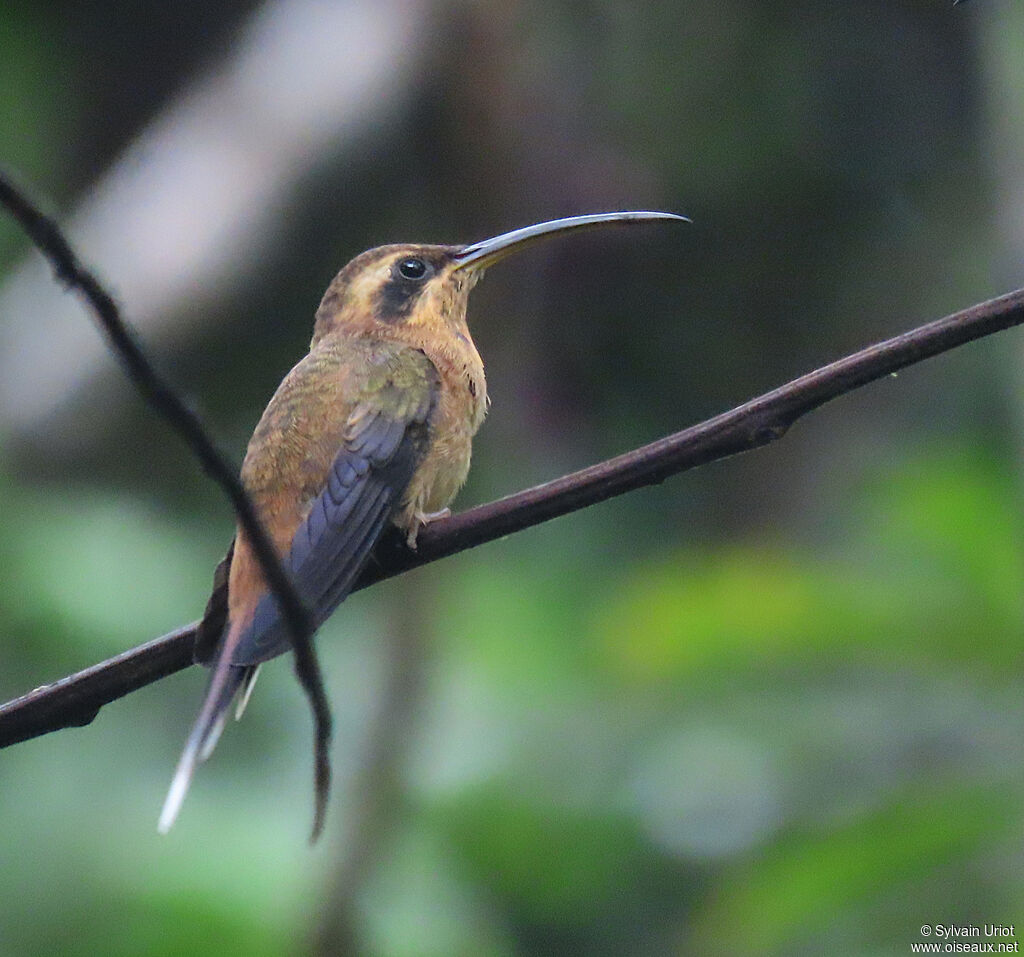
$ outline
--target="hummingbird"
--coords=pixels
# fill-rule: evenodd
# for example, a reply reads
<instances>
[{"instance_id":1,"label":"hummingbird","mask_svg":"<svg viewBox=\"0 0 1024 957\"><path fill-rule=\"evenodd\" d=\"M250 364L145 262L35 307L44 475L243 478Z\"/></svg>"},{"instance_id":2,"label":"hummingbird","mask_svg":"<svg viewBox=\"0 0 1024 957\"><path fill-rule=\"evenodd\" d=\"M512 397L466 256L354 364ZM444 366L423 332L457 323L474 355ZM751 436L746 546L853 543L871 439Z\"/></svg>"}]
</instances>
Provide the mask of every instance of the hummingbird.
<instances>
[{"instance_id":1,"label":"hummingbird","mask_svg":"<svg viewBox=\"0 0 1024 957\"><path fill-rule=\"evenodd\" d=\"M448 507L468 475L472 440L489 407L484 367L466 324L469 293L490 265L540 240L570 232L616 224L688 219L670 212L632 211L583 215L531 225L468 245L393 244L367 250L348 263L330 283L317 310L309 352L285 376L256 426L241 468L241 482L318 628L349 593L379 537L389 525L397 526L413 549L421 526L448 513ZM238 526L231 551L216 572L214 592L198 634L194 657L212 670L207 691L184 748L159 819L159 832L166 833L175 822L196 769L214 749L234 700L237 718L245 708L260 664L291 649L289 632L243 528Z\"/></svg>"}]
</instances>

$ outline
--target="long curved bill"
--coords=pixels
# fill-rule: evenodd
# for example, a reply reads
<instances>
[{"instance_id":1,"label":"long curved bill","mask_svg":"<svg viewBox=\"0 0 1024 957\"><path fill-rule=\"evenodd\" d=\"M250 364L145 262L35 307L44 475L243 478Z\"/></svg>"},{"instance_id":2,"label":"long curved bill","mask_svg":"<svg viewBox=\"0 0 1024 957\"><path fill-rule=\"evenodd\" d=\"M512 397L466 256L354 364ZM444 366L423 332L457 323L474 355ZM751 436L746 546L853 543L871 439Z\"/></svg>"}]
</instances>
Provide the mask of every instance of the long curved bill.
<instances>
[{"instance_id":1,"label":"long curved bill","mask_svg":"<svg viewBox=\"0 0 1024 957\"><path fill-rule=\"evenodd\" d=\"M583 215L545 222L517 229L467 246L454 254L455 270L471 267L481 270L515 252L542 239L574 231L625 223L634 223L658 220L690 221L687 217L671 213L651 211L625 211Z\"/></svg>"}]
</instances>

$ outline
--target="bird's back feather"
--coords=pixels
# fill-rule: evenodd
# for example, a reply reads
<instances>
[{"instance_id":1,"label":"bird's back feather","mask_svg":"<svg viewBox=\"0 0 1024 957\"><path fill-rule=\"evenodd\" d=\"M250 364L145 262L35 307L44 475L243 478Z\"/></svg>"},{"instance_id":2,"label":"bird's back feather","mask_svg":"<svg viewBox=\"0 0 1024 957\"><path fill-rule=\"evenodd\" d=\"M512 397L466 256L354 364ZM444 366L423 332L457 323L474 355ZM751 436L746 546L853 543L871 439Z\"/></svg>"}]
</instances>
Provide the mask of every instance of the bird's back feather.
<instances>
[{"instance_id":1,"label":"bird's back feather","mask_svg":"<svg viewBox=\"0 0 1024 957\"><path fill-rule=\"evenodd\" d=\"M286 544L285 565L317 628L347 595L379 535L401 502L412 475L429 446L431 422L440 387L438 372L422 352L405 345L356 339L326 343L296 366L275 394L254 434L243 468L243 479L272 536ZM209 688L180 760L159 823L165 833L174 822L198 764L206 759L216 744L230 705L240 688L250 688L257 665L290 649L291 639L274 597L266 590L260 570L243 531L239 530L232 550L218 568L196 656L213 667ZM299 501L311 483L318 491L293 523L279 503ZM227 624L216 643L208 632L224 615L223 579L227 578ZM308 395L325 373L337 380L318 393L319 403L309 404ZM326 443L332 448L325 467L318 466ZM283 440L265 441L276 430L288 430ZM296 403L302 404L302 418L297 417Z\"/></svg>"}]
</instances>

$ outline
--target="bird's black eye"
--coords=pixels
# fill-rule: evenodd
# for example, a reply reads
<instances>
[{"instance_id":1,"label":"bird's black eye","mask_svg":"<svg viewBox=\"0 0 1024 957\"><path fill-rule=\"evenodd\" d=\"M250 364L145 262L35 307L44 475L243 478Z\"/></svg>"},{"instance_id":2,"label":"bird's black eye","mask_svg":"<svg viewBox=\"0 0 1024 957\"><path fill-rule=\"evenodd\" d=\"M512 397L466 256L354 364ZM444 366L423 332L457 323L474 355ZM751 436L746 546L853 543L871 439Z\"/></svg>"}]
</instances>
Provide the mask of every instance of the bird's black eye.
<instances>
[{"instance_id":1,"label":"bird's black eye","mask_svg":"<svg viewBox=\"0 0 1024 957\"><path fill-rule=\"evenodd\" d=\"M409 257L400 261L397 266L397 270L400 276L405 279L415 281L423 279L428 274L428 265L421 259L413 257Z\"/></svg>"}]
</instances>

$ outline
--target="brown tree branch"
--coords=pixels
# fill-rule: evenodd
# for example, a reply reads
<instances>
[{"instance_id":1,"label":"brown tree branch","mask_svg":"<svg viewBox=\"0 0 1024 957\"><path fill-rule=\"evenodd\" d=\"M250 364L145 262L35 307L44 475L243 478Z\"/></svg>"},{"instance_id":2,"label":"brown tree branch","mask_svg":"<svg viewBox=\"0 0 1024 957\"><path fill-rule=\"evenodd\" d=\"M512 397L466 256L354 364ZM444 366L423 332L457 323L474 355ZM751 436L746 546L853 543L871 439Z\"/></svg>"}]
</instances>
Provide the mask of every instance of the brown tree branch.
<instances>
[{"instance_id":1,"label":"brown tree branch","mask_svg":"<svg viewBox=\"0 0 1024 957\"><path fill-rule=\"evenodd\" d=\"M794 421L831 400L906 367L1004 329L1024 323L1024 293L1022 289L921 326L832 363L706 421L622 455L545 484L427 525L421 531L415 553L406 548L400 534L392 533L382 541L357 584L359 588L646 485L659 483L669 476L730 455L760 447L783 436ZM0 706L0 747L69 726L87 724L103 705L189 665L195 623Z\"/></svg>"},{"instance_id":2,"label":"brown tree branch","mask_svg":"<svg viewBox=\"0 0 1024 957\"><path fill-rule=\"evenodd\" d=\"M19 190L5 173L0 170L0 201L24 229L36 247L50 262L59 281L81 294L130 378L146 401L179 433L206 473L226 492L249 539L270 588L277 599L295 651L295 670L312 706L315 728L315 779L316 807L313 830L314 840L322 828L330 780L329 749L332 717L312 639L312 619L301 601L234 468L213 443L197 414L188 406L150 364L110 294L80 262L58 226Z\"/></svg>"}]
</instances>

